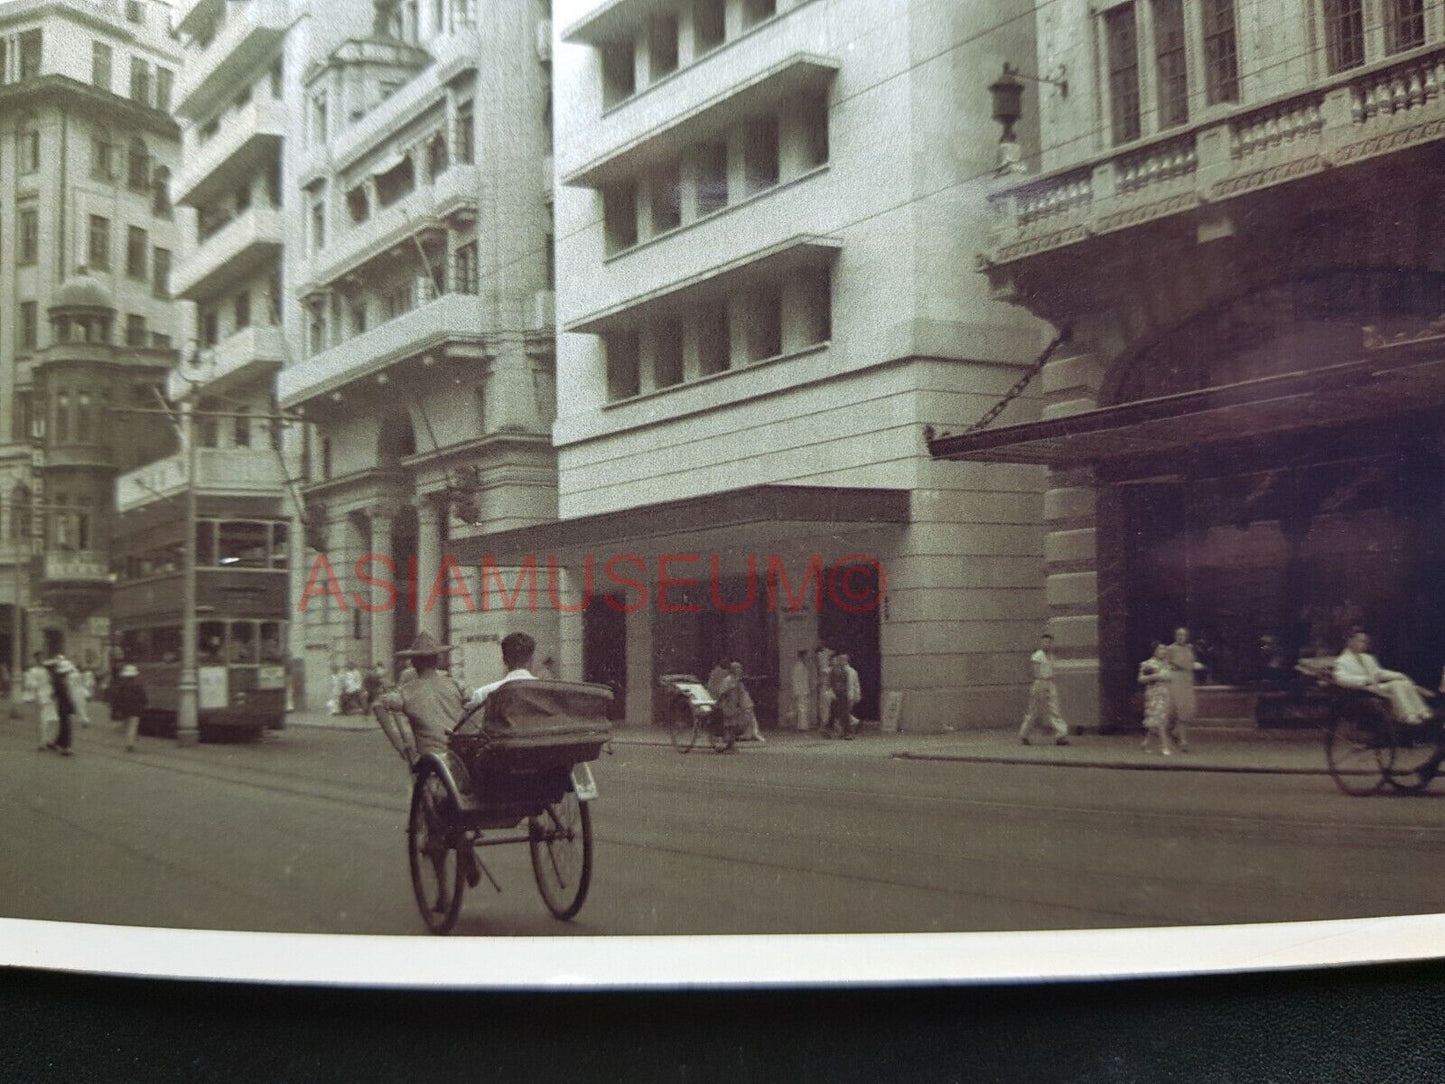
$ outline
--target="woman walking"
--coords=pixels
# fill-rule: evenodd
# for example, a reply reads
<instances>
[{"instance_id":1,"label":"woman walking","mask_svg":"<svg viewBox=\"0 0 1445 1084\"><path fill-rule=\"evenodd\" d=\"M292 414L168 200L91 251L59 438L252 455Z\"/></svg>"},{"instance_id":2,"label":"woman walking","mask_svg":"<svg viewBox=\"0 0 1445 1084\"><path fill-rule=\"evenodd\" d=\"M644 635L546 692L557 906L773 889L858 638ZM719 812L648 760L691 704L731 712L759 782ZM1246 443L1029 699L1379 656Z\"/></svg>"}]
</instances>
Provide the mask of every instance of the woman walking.
<instances>
[{"instance_id":1,"label":"woman walking","mask_svg":"<svg viewBox=\"0 0 1445 1084\"><path fill-rule=\"evenodd\" d=\"M1144 688L1144 725L1146 732L1142 747L1146 752L1150 747L1152 738L1157 737L1162 755L1173 755L1173 743L1170 731L1174 708L1172 697L1172 669L1168 660L1167 645L1155 640L1151 656L1140 664L1137 680Z\"/></svg>"},{"instance_id":2,"label":"woman walking","mask_svg":"<svg viewBox=\"0 0 1445 1084\"><path fill-rule=\"evenodd\" d=\"M121 723L124 730L126 752L134 751L140 718L148 704L147 696L136 666L132 664L124 664L121 669L119 678L108 691L112 718Z\"/></svg>"},{"instance_id":3,"label":"woman walking","mask_svg":"<svg viewBox=\"0 0 1445 1084\"><path fill-rule=\"evenodd\" d=\"M1195 650L1190 640L1190 631L1182 626L1175 629L1173 642L1166 647L1166 658L1170 668L1169 675L1173 712L1170 733L1180 752L1188 752L1187 727L1192 724L1197 716L1197 705L1195 689L1195 672L1204 668L1198 661Z\"/></svg>"}]
</instances>

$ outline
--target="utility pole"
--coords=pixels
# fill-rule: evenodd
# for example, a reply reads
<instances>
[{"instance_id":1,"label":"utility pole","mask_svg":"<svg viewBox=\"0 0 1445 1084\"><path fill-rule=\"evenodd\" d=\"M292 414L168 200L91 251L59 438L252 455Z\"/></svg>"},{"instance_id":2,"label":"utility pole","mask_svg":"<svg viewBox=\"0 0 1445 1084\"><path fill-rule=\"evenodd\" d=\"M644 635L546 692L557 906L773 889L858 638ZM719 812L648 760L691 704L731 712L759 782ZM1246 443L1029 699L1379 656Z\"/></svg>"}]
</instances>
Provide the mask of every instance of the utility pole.
<instances>
[{"instance_id":1,"label":"utility pole","mask_svg":"<svg viewBox=\"0 0 1445 1084\"><path fill-rule=\"evenodd\" d=\"M198 696L196 607L197 603L197 500L198 462L195 417L196 404L192 395L182 404L181 425L186 461L185 511L184 519L181 645L181 668L177 689L177 744L183 746L195 745L198 740Z\"/></svg>"}]
</instances>

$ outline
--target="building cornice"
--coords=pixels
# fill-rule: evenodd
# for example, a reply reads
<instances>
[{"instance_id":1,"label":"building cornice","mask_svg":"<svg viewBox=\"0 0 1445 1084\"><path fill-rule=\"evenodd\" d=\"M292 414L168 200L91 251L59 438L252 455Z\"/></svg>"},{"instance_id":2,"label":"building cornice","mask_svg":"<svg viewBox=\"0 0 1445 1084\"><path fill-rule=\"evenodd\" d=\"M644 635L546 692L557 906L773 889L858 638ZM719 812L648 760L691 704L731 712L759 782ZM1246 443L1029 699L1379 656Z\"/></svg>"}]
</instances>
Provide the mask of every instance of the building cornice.
<instances>
[{"instance_id":1,"label":"building cornice","mask_svg":"<svg viewBox=\"0 0 1445 1084\"><path fill-rule=\"evenodd\" d=\"M0 87L0 108L24 109L50 98L57 98L68 103L77 103L85 107L99 108L131 125L176 142L180 140L180 128L168 114L77 81L66 76L50 74Z\"/></svg>"}]
</instances>

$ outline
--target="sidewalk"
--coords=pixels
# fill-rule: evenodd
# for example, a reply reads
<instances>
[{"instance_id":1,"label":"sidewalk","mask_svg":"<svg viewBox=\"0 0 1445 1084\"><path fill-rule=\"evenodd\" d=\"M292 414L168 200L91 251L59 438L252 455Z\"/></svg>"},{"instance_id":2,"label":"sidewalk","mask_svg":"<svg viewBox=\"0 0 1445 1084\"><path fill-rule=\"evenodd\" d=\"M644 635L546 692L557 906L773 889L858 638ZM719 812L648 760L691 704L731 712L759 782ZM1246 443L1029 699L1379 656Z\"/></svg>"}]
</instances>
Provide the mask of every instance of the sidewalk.
<instances>
[{"instance_id":1,"label":"sidewalk","mask_svg":"<svg viewBox=\"0 0 1445 1084\"><path fill-rule=\"evenodd\" d=\"M740 743L738 752L745 755L780 755L803 754L845 758L1045 766L1142 771L1172 771L1298 775L1327 775L1321 733L1315 730L1287 731L1197 727L1191 734L1191 751L1167 757L1140 749L1142 734L1102 735L1092 733L1071 737L1069 746L1055 746L1040 734L1031 746L1020 745L1013 728L929 734L887 733L864 729L853 742L822 738L817 732L768 731L765 744ZM323 711L304 711L287 714L287 726L350 732L376 732L378 726L370 715L331 716ZM614 746L671 748L668 733L658 728L632 727L614 730ZM703 736L691 755L712 755Z\"/></svg>"}]
</instances>

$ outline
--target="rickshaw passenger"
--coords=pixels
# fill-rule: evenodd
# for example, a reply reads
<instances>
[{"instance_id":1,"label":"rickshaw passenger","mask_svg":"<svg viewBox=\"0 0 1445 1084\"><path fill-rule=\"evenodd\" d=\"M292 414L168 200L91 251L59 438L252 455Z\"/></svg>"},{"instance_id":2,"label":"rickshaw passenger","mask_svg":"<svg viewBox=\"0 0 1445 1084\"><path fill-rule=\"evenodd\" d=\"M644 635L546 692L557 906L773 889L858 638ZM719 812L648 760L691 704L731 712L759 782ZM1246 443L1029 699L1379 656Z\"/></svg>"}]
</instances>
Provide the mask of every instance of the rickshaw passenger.
<instances>
[{"instance_id":1,"label":"rickshaw passenger","mask_svg":"<svg viewBox=\"0 0 1445 1084\"><path fill-rule=\"evenodd\" d=\"M537 642L526 632L511 632L501 640L501 654L506 673L502 678L479 687L472 693L467 702L468 708L481 704L497 689L503 685L516 680L538 680L530 670Z\"/></svg>"},{"instance_id":2,"label":"rickshaw passenger","mask_svg":"<svg viewBox=\"0 0 1445 1084\"><path fill-rule=\"evenodd\" d=\"M1369 637L1363 630L1355 630L1350 636L1344 651L1336 659L1333 676L1336 683L1349 688L1358 688L1389 701L1396 722L1409 725L1421 723L1429 718L1430 712L1413 681L1405 674L1382 668L1374 656L1368 653Z\"/></svg>"}]
</instances>

